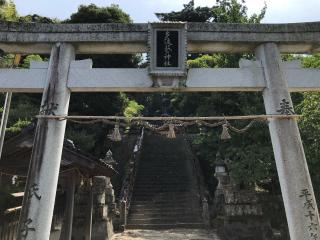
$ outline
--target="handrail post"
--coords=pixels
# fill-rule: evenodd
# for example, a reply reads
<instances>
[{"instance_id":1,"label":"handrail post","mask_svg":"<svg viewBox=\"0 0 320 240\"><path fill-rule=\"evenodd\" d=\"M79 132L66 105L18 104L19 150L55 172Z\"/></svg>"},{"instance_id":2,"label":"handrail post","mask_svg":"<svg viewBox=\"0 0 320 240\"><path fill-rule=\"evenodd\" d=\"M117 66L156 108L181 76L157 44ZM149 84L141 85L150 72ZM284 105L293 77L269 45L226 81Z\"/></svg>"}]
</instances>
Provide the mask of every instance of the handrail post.
<instances>
[{"instance_id":1,"label":"handrail post","mask_svg":"<svg viewBox=\"0 0 320 240\"><path fill-rule=\"evenodd\" d=\"M125 200L121 200L120 203L120 222L122 229L123 227L122 231L123 229L124 231L127 224L127 205Z\"/></svg>"}]
</instances>

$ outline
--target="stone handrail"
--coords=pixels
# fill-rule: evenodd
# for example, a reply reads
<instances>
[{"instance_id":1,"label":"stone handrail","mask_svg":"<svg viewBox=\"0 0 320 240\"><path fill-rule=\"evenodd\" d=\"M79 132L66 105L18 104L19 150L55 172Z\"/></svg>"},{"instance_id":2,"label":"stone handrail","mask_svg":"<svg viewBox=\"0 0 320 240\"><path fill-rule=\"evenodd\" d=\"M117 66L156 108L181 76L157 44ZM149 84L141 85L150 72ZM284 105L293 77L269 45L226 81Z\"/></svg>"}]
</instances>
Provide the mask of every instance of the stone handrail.
<instances>
[{"instance_id":1,"label":"stone handrail","mask_svg":"<svg viewBox=\"0 0 320 240\"><path fill-rule=\"evenodd\" d=\"M139 163L141 152L144 135L144 128L143 128L140 135L137 139L136 143L133 150L132 156L130 159L129 164L129 171L123 182L121 191L119 205L120 203L120 225L124 228L126 225L127 221L127 217L128 211L130 207L131 199L133 191L135 179L136 178L137 168Z\"/></svg>"},{"instance_id":2,"label":"stone handrail","mask_svg":"<svg viewBox=\"0 0 320 240\"><path fill-rule=\"evenodd\" d=\"M192 162L194 170L195 177L196 177L199 190L201 204L202 206L202 217L203 221L206 226L209 226L209 220L210 222L209 215L209 207L208 200L209 196L207 190L207 185L206 185L202 169L201 168L199 160L192 150L192 145L190 140L186 136L185 141L187 144L187 150L192 159Z\"/></svg>"}]
</instances>

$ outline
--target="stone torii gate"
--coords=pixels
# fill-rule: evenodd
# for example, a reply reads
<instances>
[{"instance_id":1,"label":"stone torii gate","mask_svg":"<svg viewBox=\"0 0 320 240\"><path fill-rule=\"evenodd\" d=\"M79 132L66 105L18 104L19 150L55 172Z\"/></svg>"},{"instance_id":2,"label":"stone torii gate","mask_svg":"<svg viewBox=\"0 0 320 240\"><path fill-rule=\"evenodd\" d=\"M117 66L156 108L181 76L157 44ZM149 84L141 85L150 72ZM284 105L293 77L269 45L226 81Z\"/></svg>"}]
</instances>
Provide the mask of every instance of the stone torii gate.
<instances>
[{"instance_id":1,"label":"stone torii gate","mask_svg":"<svg viewBox=\"0 0 320 240\"><path fill-rule=\"evenodd\" d=\"M40 114L47 115L67 115L70 95L73 92L152 92L175 91L185 92L242 91L262 91L266 114L278 114L284 104L289 110L293 107L289 92L300 91L320 91L320 69L302 69L297 62L283 63L279 53L299 53L320 52L320 23L280 24L227 24L191 23L120 24L34 24L0 23L0 48L9 53L25 54L29 53L50 54L50 62L32 63L29 69L0 69L0 90L4 92L43 92ZM320 239L319 214L300 136L296 120L290 119L270 119L269 127L289 228L291 240ZM19 239L38 240L49 239L55 197L66 122L55 119L39 118L20 222ZM186 70L185 61L187 53L214 53L221 52L232 53L253 52L256 56L256 61L242 60L237 69L194 69ZM74 61L76 54L104 54L145 53L150 52L150 67L146 69L94 69L90 60Z\"/></svg>"}]
</instances>

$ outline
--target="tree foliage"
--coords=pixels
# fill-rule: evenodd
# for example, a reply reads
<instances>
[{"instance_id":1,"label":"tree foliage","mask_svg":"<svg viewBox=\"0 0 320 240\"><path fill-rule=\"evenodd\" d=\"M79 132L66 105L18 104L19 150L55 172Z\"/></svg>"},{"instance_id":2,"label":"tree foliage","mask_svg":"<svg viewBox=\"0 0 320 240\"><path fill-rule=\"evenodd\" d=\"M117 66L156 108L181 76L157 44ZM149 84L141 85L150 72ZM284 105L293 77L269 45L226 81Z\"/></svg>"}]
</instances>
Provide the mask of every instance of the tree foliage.
<instances>
[{"instance_id":1,"label":"tree foliage","mask_svg":"<svg viewBox=\"0 0 320 240\"><path fill-rule=\"evenodd\" d=\"M213 7L213 22L220 23L260 23L264 16L266 11L266 4L259 14L253 14L252 16L248 16L247 13L247 8L245 4L245 0L241 0L239 3L237 0L216 0L216 2L217 6Z\"/></svg>"},{"instance_id":2,"label":"tree foliage","mask_svg":"<svg viewBox=\"0 0 320 240\"><path fill-rule=\"evenodd\" d=\"M75 115L133 115L140 114L142 107L133 100L129 96L112 93L113 94L97 93L93 94L85 93L74 93L71 98L69 113ZM106 135L110 127L103 125L82 125L69 123L67 127L66 136L74 141L77 146L90 153L99 156L103 155L107 149ZM38 113L41 99L41 94L14 94L13 97L8 125L8 137L11 133L18 132L32 121L34 116ZM76 13L72 14L69 20L62 21L65 23L132 23L132 19L116 5L101 7L92 4L87 6L81 5ZM122 55L77 55L77 59L83 59L92 58L94 67L121 67L125 68L132 67L136 67L141 57L129 54ZM61 21L56 19L52 19L34 14L25 16L19 16L16 11L14 3L10 1L0 6L1 16L3 20L10 21L48 23L56 23ZM47 60L47 56L31 55L23 56L20 66L18 67L24 68L28 68L31 61L36 61ZM0 66L8 68L12 67L14 55L1 53ZM3 100L3 95L0 99Z\"/></svg>"},{"instance_id":3,"label":"tree foliage","mask_svg":"<svg viewBox=\"0 0 320 240\"><path fill-rule=\"evenodd\" d=\"M0 4L0 20L3 21L16 21L18 19L18 15L16 9L16 7L12 0L8 0L10 1L1 1Z\"/></svg>"},{"instance_id":4,"label":"tree foliage","mask_svg":"<svg viewBox=\"0 0 320 240\"><path fill-rule=\"evenodd\" d=\"M72 95L70 103L70 114L77 115L135 115L140 114L142 107L130 97L125 94L111 93L108 94L104 93L80 93ZM111 130L110 126L100 125L87 125L69 124L67 131L67 137L73 139L76 144L85 150L91 153L102 157L108 149L107 148L108 142L106 137L107 133ZM129 15L121 10L118 5L113 5L106 7L99 7L93 4L87 5L88 6L82 5L79 7L77 12L71 15L70 19L64 21L67 23L131 23L132 21ZM101 54L99 55L77 55L77 59L92 59L94 68L129 68L136 67L140 61L140 56L129 54Z\"/></svg>"},{"instance_id":5,"label":"tree foliage","mask_svg":"<svg viewBox=\"0 0 320 240\"><path fill-rule=\"evenodd\" d=\"M183 5L183 9L180 11L173 11L169 13L156 13L156 16L162 21L175 21L198 22L205 22L228 23L257 23L261 21L265 14L266 6L263 8L259 14L254 14L248 18L247 13L247 8L245 5L245 1L243 0L240 3L236 0L216 0L216 5L209 7L195 7L194 0L192 0L188 3Z\"/></svg>"},{"instance_id":6,"label":"tree foliage","mask_svg":"<svg viewBox=\"0 0 320 240\"><path fill-rule=\"evenodd\" d=\"M317 198L318 202L320 198L320 174L319 176L320 168L320 93L307 92L303 94L303 99L296 109L297 112L303 116L299 120L299 128L300 128L305 150L306 157L308 162L310 173ZM303 57L299 59L301 59L304 67L311 68L320 68L320 54L315 54L317 55Z\"/></svg>"},{"instance_id":7,"label":"tree foliage","mask_svg":"<svg viewBox=\"0 0 320 240\"><path fill-rule=\"evenodd\" d=\"M99 7L94 4L91 4L87 6L85 5L80 5L77 12L71 15L70 19L66 22L73 23L107 23L128 23L132 22L129 15L124 12L120 9L118 5L112 4L111 6L107 7Z\"/></svg>"},{"instance_id":8,"label":"tree foliage","mask_svg":"<svg viewBox=\"0 0 320 240\"><path fill-rule=\"evenodd\" d=\"M235 180L239 182L244 182L248 184L255 184L266 179L273 181L273 177L276 173L272 150L267 128L265 125L259 125L242 135L232 134L232 138L229 142L223 143L219 140L220 130L203 128L199 137L196 141L199 146L199 150L198 154L203 165L209 182L213 182L214 165L217 160L215 156L219 153L223 159L228 159L232 161L229 165L232 175ZM224 93L175 93L166 96L170 98L170 112L173 115L186 116L244 115L257 114L264 114L264 108L261 94L255 93L237 93L228 92ZM190 1L181 11L175 12L156 14L160 20L173 21L208 22L221 23L259 23L265 13L266 8L264 7L259 14L248 16L245 1L239 2L235 0L217 0L215 5L211 7L194 7L194 1ZM229 68L238 67L238 63L241 58L252 58L251 54L224 54L220 53L211 55L206 54L190 55L187 63L189 68L209 68L220 67ZM234 122L239 128L243 127L249 122L239 123Z\"/></svg>"},{"instance_id":9,"label":"tree foliage","mask_svg":"<svg viewBox=\"0 0 320 240\"><path fill-rule=\"evenodd\" d=\"M25 22L42 23L57 23L60 21L57 19L52 19L42 16L35 14L31 14L33 15L20 16L18 19L19 22Z\"/></svg>"},{"instance_id":10,"label":"tree foliage","mask_svg":"<svg viewBox=\"0 0 320 240\"><path fill-rule=\"evenodd\" d=\"M184 7L181 11L177 12L173 11L169 13L156 13L156 16L162 21L179 21L200 22L206 22L211 20L212 18L212 8L206 7L197 7L195 8L194 2L193 0L188 3L183 5Z\"/></svg>"}]
</instances>

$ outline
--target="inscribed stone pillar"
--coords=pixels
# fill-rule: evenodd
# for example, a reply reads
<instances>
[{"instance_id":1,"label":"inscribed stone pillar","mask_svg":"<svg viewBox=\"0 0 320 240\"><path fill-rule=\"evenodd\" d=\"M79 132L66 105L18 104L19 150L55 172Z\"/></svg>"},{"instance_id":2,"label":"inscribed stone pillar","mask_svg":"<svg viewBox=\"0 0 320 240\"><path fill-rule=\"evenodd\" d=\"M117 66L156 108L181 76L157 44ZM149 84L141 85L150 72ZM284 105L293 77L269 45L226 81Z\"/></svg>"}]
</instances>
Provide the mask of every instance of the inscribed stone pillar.
<instances>
[{"instance_id":1,"label":"inscribed stone pillar","mask_svg":"<svg viewBox=\"0 0 320 240\"><path fill-rule=\"evenodd\" d=\"M269 119L269 127L280 184L288 223L291 240L311 240L320 239L319 214L310 177L302 143L296 119L289 119ZM259 46L256 50L257 59L261 61L264 71L266 86L263 95L266 112L268 114L284 114L289 115L294 113L292 102L285 77L282 70L282 63L279 51L277 45L273 43L269 43Z\"/></svg>"},{"instance_id":2,"label":"inscribed stone pillar","mask_svg":"<svg viewBox=\"0 0 320 240\"><path fill-rule=\"evenodd\" d=\"M53 214L57 185L62 152L66 122L55 119L47 119L43 118L38 120L29 170L21 215L19 222L19 234L18 239L39 240L45 240L49 239L51 223ZM73 46L69 44L59 43L53 46L50 58L45 89L42 98L40 115L66 115L68 111L70 92L67 87L68 74L70 63L74 59L75 55Z\"/></svg>"}]
</instances>

